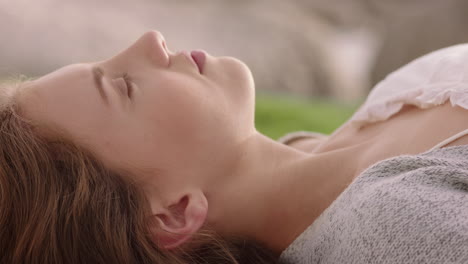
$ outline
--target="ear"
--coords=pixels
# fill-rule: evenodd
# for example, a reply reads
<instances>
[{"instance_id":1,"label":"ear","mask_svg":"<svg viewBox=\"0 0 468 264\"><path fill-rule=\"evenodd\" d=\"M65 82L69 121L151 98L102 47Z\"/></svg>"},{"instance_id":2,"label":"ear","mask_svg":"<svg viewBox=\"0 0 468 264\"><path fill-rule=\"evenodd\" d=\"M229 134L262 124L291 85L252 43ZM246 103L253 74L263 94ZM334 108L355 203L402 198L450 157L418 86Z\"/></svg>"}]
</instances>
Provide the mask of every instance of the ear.
<instances>
[{"instance_id":1,"label":"ear","mask_svg":"<svg viewBox=\"0 0 468 264\"><path fill-rule=\"evenodd\" d=\"M187 241L199 230L206 220L208 209L208 202L203 192L199 191L180 195L178 199L166 208L156 209L160 212L154 212L155 219L159 224L158 228L155 228L153 234L154 240L158 246L167 249L172 249L177 247Z\"/></svg>"}]
</instances>

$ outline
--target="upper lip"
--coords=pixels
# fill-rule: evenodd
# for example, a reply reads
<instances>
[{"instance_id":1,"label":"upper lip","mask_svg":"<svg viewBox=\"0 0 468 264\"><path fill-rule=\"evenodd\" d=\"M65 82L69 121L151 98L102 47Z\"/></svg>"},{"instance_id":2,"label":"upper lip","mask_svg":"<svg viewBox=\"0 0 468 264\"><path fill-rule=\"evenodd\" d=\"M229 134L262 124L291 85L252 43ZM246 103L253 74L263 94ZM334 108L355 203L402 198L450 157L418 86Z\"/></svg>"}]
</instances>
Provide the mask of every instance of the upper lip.
<instances>
[{"instance_id":1,"label":"upper lip","mask_svg":"<svg viewBox=\"0 0 468 264\"><path fill-rule=\"evenodd\" d=\"M195 61L191 55L190 52L186 51L181 52L186 56L197 69L199 72L200 70L197 63Z\"/></svg>"}]
</instances>

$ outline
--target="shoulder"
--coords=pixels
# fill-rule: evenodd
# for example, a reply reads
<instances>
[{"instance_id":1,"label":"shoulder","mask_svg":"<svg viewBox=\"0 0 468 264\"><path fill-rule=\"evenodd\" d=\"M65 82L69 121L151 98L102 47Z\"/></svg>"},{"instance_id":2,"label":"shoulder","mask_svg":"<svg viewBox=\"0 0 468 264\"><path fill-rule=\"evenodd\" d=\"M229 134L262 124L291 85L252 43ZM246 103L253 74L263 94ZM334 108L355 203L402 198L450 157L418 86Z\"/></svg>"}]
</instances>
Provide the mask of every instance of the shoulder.
<instances>
[{"instance_id":1,"label":"shoulder","mask_svg":"<svg viewBox=\"0 0 468 264\"><path fill-rule=\"evenodd\" d=\"M294 259L298 263L364 263L374 260L391 263L416 262L431 263L442 263L449 259L456 263L462 263L468 259L468 253L465 249L468 243L468 146L455 146L416 155L405 155L384 160L372 166L361 174L319 217L316 221L283 252L282 258L286 260Z\"/></svg>"}]
</instances>

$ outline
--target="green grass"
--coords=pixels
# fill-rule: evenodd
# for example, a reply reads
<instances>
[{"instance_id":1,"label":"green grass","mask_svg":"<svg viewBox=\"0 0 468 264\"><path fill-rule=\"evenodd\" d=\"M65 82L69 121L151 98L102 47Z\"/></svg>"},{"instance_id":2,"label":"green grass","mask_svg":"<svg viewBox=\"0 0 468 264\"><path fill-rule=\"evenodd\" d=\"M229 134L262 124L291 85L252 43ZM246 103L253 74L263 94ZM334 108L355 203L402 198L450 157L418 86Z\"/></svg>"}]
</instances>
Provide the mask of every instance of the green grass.
<instances>
[{"instance_id":1,"label":"green grass","mask_svg":"<svg viewBox=\"0 0 468 264\"><path fill-rule=\"evenodd\" d=\"M255 117L255 125L258 131L267 136L275 140L287 133L300 130L319 132L329 134L351 117L352 115L362 103L362 101L350 104L341 103L328 99L319 98L311 99L306 99L295 96L287 95L278 95L262 92L257 92L256 96Z\"/></svg>"}]
</instances>

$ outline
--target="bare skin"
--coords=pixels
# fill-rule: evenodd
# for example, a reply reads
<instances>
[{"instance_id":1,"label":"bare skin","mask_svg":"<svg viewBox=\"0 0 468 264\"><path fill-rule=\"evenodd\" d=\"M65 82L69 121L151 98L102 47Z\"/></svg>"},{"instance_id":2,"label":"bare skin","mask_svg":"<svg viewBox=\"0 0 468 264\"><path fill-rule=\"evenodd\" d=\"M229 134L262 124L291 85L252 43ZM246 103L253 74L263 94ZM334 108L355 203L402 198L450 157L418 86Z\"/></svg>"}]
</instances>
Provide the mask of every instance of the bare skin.
<instances>
[{"instance_id":1,"label":"bare skin","mask_svg":"<svg viewBox=\"0 0 468 264\"><path fill-rule=\"evenodd\" d=\"M286 144L287 145L301 151L308 153L315 153L314 151L316 147L328 140L328 137L324 138L310 138L305 137L297 139L291 141Z\"/></svg>"},{"instance_id":2,"label":"bare skin","mask_svg":"<svg viewBox=\"0 0 468 264\"><path fill-rule=\"evenodd\" d=\"M407 107L387 121L369 125L358 130L346 123L321 143L291 147L278 142L258 132L254 126L254 83L247 66L235 58L207 56L204 72L200 73L189 57L169 52L160 33L152 31L145 34L130 47L108 60L67 66L27 84L18 99L24 115L47 128L57 127L68 132L73 140L90 149L109 166L121 168L132 172L132 180L140 184L150 202L153 216L159 225L152 230L156 244L169 249L175 248L184 243L205 224L221 234L232 234L250 237L263 242L278 255L327 208L340 193L366 168L379 160L405 153L422 153L441 140L464 129L468 117L465 110L447 105L426 110ZM94 84L91 70L93 66L100 66L105 72L104 86L109 102L105 103ZM135 87L132 98L126 97L128 91L121 77L125 72L133 77ZM468 143L466 137L448 145Z\"/></svg>"},{"instance_id":3,"label":"bare skin","mask_svg":"<svg viewBox=\"0 0 468 264\"><path fill-rule=\"evenodd\" d=\"M387 120L368 124L358 129L352 126L345 124L329 137L320 139L310 138L304 138L293 141L287 145L304 152L318 154L346 147L362 140L370 138L379 138L378 144L373 145L366 151L367 155L362 160L361 171L378 161L401 154L415 154L427 151L432 147L443 140L467 128L468 116L466 110L457 106L453 107L448 101L442 105L428 109L423 109L410 105L406 105L397 113ZM468 136L464 136L447 144L444 147L468 144Z\"/></svg>"}]
</instances>

